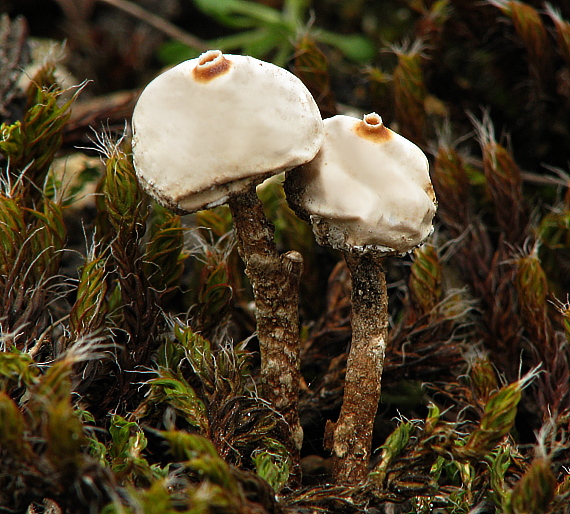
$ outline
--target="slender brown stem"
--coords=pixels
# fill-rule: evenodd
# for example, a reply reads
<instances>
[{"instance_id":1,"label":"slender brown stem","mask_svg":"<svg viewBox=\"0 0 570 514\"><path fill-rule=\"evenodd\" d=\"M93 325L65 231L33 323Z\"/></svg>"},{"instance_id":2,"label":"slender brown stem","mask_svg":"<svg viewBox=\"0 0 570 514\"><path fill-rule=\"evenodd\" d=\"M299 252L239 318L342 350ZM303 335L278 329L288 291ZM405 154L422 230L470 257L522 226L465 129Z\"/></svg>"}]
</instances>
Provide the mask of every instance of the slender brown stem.
<instances>
[{"instance_id":1,"label":"slender brown stem","mask_svg":"<svg viewBox=\"0 0 570 514\"><path fill-rule=\"evenodd\" d=\"M373 426L381 393L381 381L387 337L388 322L386 281L381 259L371 256L346 253L345 259L351 273L352 285L352 341L347 366L343 402L339 418L336 423L329 423L326 436L333 451L335 480L339 483L346 484L354 484L366 478L371 450Z\"/></svg>"},{"instance_id":2,"label":"slender brown stem","mask_svg":"<svg viewBox=\"0 0 570 514\"><path fill-rule=\"evenodd\" d=\"M299 283L303 265L302 256L297 252L289 252L283 255L278 254L274 240L274 228L265 216L261 202L258 198L254 186L247 192L231 198L228 203L231 211L238 240L238 250L246 266L246 272L252 284L256 307L257 336L259 341L261 354L261 378L263 395L284 417L291 429L292 439L295 445L293 456L297 460L302 442L302 429L299 422L298 401L300 378L300 355L298 305Z\"/></svg>"},{"instance_id":3,"label":"slender brown stem","mask_svg":"<svg viewBox=\"0 0 570 514\"><path fill-rule=\"evenodd\" d=\"M128 0L99 0L100 2L105 3L123 11L150 25L165 34L169 37L178 41L186 45L197 49L204 52L210 48L207 43L192 35L184 31L163 18L151 12Z\"/></svg>"}]
</instances>

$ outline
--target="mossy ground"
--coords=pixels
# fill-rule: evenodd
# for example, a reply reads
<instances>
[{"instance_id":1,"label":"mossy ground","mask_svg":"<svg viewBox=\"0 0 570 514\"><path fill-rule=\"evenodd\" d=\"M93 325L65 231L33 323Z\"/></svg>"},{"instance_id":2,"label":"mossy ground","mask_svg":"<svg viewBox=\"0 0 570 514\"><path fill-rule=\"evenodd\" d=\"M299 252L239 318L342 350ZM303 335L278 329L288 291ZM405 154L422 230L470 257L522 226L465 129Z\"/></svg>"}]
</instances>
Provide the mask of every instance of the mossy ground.
<instances>
[{"instance_id":1,"label":"mossy ground","mask_svg":"<svg viewBox=\"0 0 570 514\"><path fill-rule=\"evenodd\" d=\"M139 187L133 170L126 119L133 94L122 97L121 110L108 111L120 88L141 87L156 70L158 34L107 7L79 13L74 23L90 31L72 31L71 10L62 10L49 32L68 30L67 65L76 76L96 83L60 86L53 65L41 66L24 94L14 86L29 52L21 21L3 18L1 26L7 64L0 83L2 177L0 187L0 512L132 513L207 512L450 512L564 513L570 510L570 309L569 305L570 205L568 166L570 157L570 8L568 3L442 0L389 2L315 0L311 5L316 20L295 39L276 39L259 56L270 60L289 48L286 64L306 82L326 116L348 109L380 113L387 123L428 152L439 206L434 236L408 258L387 260L391 326L368 480L355 487L331 484L329 455L322 444L325 424L339 415L350 332L350 287L348 273L338 254L315 246L310 229L287 208L279 182L260 191L280 251L299 250L306 261L301 293L302 353L301 420L305 433L300 476L288 452L289 426L258 393L259 359L250 289L236 250L228 210L224 207L181 218L152 203ZM205 40L239 33L236 19L213 21L183 1L176 21ZM126 38L100 38L117 26L134 28ZM348 47L317 30L357 36ZM40 32L41 22L31 9L26 13L33 31ZM30 6L7 4L11 15ZM263 2L280 13L282 2ZM172 44L161 53L173 56Z\"/></svg>"}]
</instances>

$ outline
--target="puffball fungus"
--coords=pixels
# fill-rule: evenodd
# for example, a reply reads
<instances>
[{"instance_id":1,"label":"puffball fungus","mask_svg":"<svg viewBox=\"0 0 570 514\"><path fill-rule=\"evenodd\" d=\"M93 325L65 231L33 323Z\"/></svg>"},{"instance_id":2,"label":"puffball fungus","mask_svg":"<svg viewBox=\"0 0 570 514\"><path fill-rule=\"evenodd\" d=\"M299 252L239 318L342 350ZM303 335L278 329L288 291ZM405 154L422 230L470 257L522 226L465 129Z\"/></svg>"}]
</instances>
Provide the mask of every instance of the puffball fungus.
<instances>
[{"instance_id":1,"label":"puffball fungus","mask_svg":"<svg viewBox=\"0 0 570 514\"><path fill-rule=\"evenodd\" d=\"M226 55L215 49L167 70L148 84L139 97L133 113L133 146L134 162L138 177L144 188L161 203L177 211L192 212L226 203L229 197L270 176L312 160L323 140L323 124L317 105L308 90L298 78L284 69L248 56Z\"/></svg>"},{"instance_id":2,"label":"puffball fungus","mask_svg":"<svg viewBox=\"0 0 570 514\"><path fill-rule=\"evenodd\" d=\"M372 251L379 254L405 254L426 240L432 231L432 222L436 209L435 195L429 176L429 166L425 154L413 143L384 126L378 113L370 113L361 120L340 114L325 120L325 142L314 160L290 172L286 182L288 200L300 216L310 221L319 244L347 251Z\"/></svg>"},{"instance_id":3,"label":"puffball fungus","mask_svg":"<svg viewBox=\"0 0 570 514\"><path fill-rule=\"evenodd\" d=\"M333 451L333 472L338 483L353 484L366 479L371 449L373 427L381 392L381 382L388 329L388 305L386 279L382 264L383 258L391 254L405 254L425 241L432 230L432 222L436 209L435 195L430 181L427 158L416 145L384 126L378 113L364 115L363 120L341 115L325 120L325 142L313 161L288 172L285 187L288 201L299 216L310 221L318 243L342 250L351 275L352 337L347 363L343 401L338 422L327 422L325 437L327 447Z\"/></svg>"},{"instance_id":4,"label":"puffball fungus","mask_svg":"<svg viewBox=\"0 0 570 514\"><path fill-rule=\"evenodd\" d=\"M257 330L261 356L261 378L263 395L283 416L290 426L290 444L286 443L294 461L298 459L303 438L298 413L298 393L300 381L300 355L298 305L298 289L303 263L299 252L277 253L272 225L266 218L255 188L266 178L314 159L324 139L323 123L316 102L301 81L286 70L248 56L224 55L219 50L212 50L172 68L155 78L141 93L133 113L133 154L137 176L144 189L159 202L175 211L190 213L228 203L232 214L239 252L246 265L255 298Z\"/></svg>"}]
</instances>

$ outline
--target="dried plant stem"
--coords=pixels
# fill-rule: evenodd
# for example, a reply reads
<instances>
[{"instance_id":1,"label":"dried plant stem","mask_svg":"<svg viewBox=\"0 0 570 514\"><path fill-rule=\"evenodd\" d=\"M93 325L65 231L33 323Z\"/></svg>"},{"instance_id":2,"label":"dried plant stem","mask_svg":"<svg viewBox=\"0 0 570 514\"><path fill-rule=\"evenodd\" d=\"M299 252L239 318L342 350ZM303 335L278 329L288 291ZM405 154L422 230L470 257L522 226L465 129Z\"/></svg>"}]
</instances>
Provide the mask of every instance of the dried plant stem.
<instances>
[{"instance_id":1,"label":"dried plant stem","mask_svg":"<svg viewBox=\"0 0 570 514\"><path fill-rule=\"evenodd\" d=\"M253 186L246 192L232 198L228 202L233 218L238 241L238 250L246 266L246 272L252 284L256 307L257 336L259 341L261 354L261 376L263 395L284 417L290 426L295 447L293 456L298 455L302 440L302 429L300 425L298 411L298 395L300 379L300 353L298 315L298 292L303 263L301 255L297 252L289 252L280 256L277 251L274 241L274 228L265 216L262 205Z\"/></svg>"},{"instance_id":2,"label":"dried plant stem","mask_svg":"<svg viewBox=\"0 0 570 514\"><path fill-rule=\"evenodd\" d=\"M367 474L371 448L373 427L381 392L381 381L387 337L388 322L386 281L381 259L374 256L345 253L345 259L351 273L352 285L352 340L347 365L343 402L338 422L328 424L326 437L333 452L334 462L334 473L337 483L354 484L364 479Z\"/></svg>"},{"instance_id":3,"label":"dried plant stem","mask_svg":"<svg viewBox=\"0 0 570 514\"><path fill-rule=\"evenodd\" d=\"M98 0L101 2L112 6L124 12L129 14L138 19L145 22L170 37L184 44L200 51L205 51L209 49L207 43L188 33L164 19L128 0Z\"/></svg>"}]
</instances>

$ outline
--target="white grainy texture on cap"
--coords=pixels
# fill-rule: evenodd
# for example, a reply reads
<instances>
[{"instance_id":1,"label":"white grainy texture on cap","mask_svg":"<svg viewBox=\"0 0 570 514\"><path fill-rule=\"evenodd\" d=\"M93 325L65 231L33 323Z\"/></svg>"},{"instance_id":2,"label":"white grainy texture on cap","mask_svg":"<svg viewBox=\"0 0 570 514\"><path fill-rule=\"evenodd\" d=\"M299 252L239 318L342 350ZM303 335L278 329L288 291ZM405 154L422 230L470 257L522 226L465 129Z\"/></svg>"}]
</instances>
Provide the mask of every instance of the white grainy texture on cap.
<instances>
[{"instance_id":1,"label":"white grainy texture on cap","mask_svg":"<svg viewBox=\"0 0 570 514\"><path fill-rule=\"evenodd\" d=\"M218 51L210 51L197 58L181 63L155 78L140 95L133 114L133 148L135 168L140 181L144 188L160 202L178 211L192 212L224 203L233 194L272 175L311 160L322 144L323 126L318 107L307 89L297 77L282 68L247 56L225 55Z\"/></svg>"},{"instance_id":2,"label":"white grainy texture on cap","mask_svg":"<svg viewBox=\"0 0 570 514\"><path fill-rule=\"evenodd\" d=\"M436 209L436 201L429 174L429 165L425 154L413 143L384 126L380 117L374 112L361 119L340 115L325 120L325 142L314 160L288 173L285 185L288 200L300 216L311 221L318 242L340 250L404 254L424 242L433 230L432 222Z\"/></svg>"}]
</instances>

